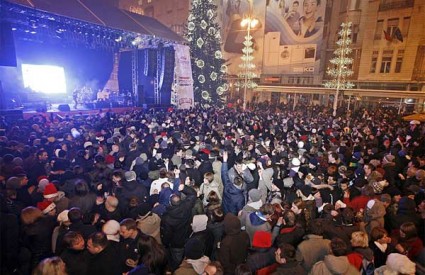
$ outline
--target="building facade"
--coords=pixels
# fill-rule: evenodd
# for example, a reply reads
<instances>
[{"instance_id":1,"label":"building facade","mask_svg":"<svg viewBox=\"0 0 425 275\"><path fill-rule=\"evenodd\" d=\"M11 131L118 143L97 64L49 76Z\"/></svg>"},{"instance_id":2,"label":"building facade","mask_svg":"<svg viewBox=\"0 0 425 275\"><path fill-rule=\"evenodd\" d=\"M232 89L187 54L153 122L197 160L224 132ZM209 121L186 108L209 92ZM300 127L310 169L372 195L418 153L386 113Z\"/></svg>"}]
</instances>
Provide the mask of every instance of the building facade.
<instances>
[{"instance_id":1,"label":"building facade","mask_svg":"<svg viewBox=\"0 0 425 275\"><path fill-rule=\"evenodd\" d=\"M186 22L188 17L190 1L188 0L119 0L120 8L144 15L152 17L156 19L169 28L178 34L183 36Z\"/></svg>"},{"instance_id":2,"label":"building facade","mask_svg":"<svg viewBox=\"0 0 425 275\"><path fill-rule=\"evenodd\" d=\"M284 96L292 93L290 87L314 87L311 92L316 93L328 77L325 73L333 54L338 38L338 31L342 22L352 22L352 57L354 61L352 68L354 72L352 79L356 89L362 90L359 95L365 99L376 94L383 96L387 90L400 91L399 93L390 93L388 99L400 94L400 101L413 100L408 96L417 95L413 101L417 109L423 109L423 98L417 96L425 91L425 0L245 0L216 0L218 5L218 19L222 25L223 50L225 59L229 60L229 73L232 87L231 94L238 95L239 91L232 82L238 81L238 66L241 54L237 50L237 45L244 35L244 29L238 28L240 19L249 15L259 18L261 28L253 34L257 53L256 60L259 88L249 93L248 98L260 98L260 100L270 100L274 91ZM120 5L124 8L154 17L178 33L183 33L190 6L190 0L120 0ZM304 36L300 39L298 24L308 8L316 6L318 32L311 37ZM294 12L299 14L297 20L289 20ZM323 90L322 94L331 96L332 90ZM371 92L367 95L367 90L381 90L380 94ZM413 91L403 96L403 91ZM356 96L360 93L351 92Z\"/></svg>"}]
</instances>

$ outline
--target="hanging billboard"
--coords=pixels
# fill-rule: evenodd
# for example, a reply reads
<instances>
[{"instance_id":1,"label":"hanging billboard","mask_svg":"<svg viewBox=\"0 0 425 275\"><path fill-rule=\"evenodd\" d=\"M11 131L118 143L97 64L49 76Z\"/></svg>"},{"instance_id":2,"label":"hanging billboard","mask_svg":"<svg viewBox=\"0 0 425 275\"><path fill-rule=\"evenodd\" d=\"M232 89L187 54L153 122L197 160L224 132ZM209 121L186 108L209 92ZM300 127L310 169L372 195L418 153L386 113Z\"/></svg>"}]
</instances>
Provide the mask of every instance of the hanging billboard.
<instances>
[{"instance_id":1,"label":"hanging billboard","mask_svg":"<svg viewBox=\"0 0 425 275\"><path fill-rule=\"evenodd\" d=\"M266 0L265 25L264 47L263 64L263 74L311 74L318 73L320 62L320 47L322 43L325 11L326 7L326 0Z\"/></svg>"}]
</instances>

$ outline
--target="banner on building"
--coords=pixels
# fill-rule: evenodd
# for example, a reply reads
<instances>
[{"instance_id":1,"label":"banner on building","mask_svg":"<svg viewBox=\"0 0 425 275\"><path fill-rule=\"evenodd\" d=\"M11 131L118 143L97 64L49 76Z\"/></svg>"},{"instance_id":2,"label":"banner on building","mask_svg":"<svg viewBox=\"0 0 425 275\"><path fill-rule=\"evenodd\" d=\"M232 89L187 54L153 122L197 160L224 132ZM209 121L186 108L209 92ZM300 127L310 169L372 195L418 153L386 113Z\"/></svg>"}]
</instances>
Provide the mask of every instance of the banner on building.
<instances>
[{"instance_id":1,"label":"banner on building","mask_svg":"<svg viewBox=\"0 0 425 275\"><path fill-rule=\"evenodd\" d=\"M263 73L284 74L312 74L318 71L320 64L320 46L322 43L326 0L269 0L266 5L266 19L264 49Z\"/></svg>"},{"instance_id":2,"label":"banner on building","mask_svg":"<svg viewBox=\"0 0 425 275\"><path fill-rule=\"evenodd\" d=\"M175 61L174 80L172 102L176 105L178 109L188 109L194 106L194 101L193 84L191 64L190 54L190 50L188 46L182 45L175 45Z\"/></svg>"}]
</instances>

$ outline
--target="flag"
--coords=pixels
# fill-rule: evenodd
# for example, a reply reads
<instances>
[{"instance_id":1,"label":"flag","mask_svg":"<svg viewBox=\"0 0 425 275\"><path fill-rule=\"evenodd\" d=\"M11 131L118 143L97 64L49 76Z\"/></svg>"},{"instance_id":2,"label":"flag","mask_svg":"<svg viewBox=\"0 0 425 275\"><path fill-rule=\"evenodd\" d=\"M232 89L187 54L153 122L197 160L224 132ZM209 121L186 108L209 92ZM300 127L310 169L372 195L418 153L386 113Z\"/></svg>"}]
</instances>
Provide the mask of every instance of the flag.
<instances>
[{"instance_id":1,"label":"flag","mask_svg":"<svg viewBox=\"0 0 425 275\"><path fill-rule=\"evenodd\" d=\"M392 42L393 39L389 33L387 33L384 29L383 33L384 31L385 38L387 41Z\"/></svg>"},{"instance_id":2,"label":"flag","mask_svg":"<svg viewBox=\"0 0 425 275\"><path fill-rule=\"evenodd\" d=\"M394 37L401 42L403 42L403 37L400 29L397 27L394 32L393 37Z\"/></svg>"}]
</instances>

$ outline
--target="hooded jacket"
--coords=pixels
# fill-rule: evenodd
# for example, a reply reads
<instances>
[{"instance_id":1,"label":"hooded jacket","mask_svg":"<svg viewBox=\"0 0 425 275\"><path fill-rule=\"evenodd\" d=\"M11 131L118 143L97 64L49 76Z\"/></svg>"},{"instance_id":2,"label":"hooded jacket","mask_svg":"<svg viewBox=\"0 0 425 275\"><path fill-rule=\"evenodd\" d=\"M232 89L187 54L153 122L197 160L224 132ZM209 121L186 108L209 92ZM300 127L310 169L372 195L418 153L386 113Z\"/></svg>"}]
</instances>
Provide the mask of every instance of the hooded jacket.
<instances>
[{"instance_id":1,"label":"hooded jacket","mask_svg":"<svg viewBox=\"0 0 425 275\"><path fill-rule=\"evenodd\" d=\"M309 274L320 275L355 275L360 273L355 267L350 264L346 256L342 256L338 257L333 255L327 255L324 260L316 263L312 268Z\"/></svg>"},{"instance_id":2,"label":"hooded jacket","mask_svg":"<svg viewBox=\"0 0 425 275\"><path fill-rule=\"evenodd\" d=\"M234 274L234 271L237 265L244 263L247 257L248 249L250 245L250 242L248 234L240 229L241 228L241 224L239 220L234 214L228 213L225 217L223 222L224 228L225 236L219 245L218 254L218 259L223 266L224 270L224 274Z\"/></svg>"}]
</instances>

